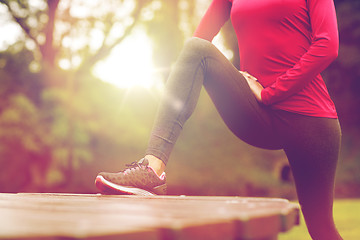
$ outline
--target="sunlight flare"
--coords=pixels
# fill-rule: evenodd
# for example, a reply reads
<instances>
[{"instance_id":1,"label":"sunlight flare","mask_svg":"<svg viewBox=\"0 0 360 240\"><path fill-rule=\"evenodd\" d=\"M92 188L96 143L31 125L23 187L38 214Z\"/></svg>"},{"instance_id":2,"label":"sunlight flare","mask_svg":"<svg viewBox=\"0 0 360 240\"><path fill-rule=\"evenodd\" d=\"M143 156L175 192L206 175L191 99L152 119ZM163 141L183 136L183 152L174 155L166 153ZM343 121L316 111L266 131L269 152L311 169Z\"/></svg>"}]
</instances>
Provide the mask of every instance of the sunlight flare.
<instances>
[{"instance_id":1,"label":"sunlight flare","mask_svg":"<svg viewBox=\"0 0 360 240\"><path fill-rule=\"evenodd\" d=\"M152 58L152 48L150 39L146 36L145 32L138 30L125 39L119 46L115 47L109 57L97 64L94 69L94 74L99 78L120 88L126 89L136 87L142 87L148 89L156 87L157 88L161 88L162 82L155 69Z\"/></svg>"}]
</instances>

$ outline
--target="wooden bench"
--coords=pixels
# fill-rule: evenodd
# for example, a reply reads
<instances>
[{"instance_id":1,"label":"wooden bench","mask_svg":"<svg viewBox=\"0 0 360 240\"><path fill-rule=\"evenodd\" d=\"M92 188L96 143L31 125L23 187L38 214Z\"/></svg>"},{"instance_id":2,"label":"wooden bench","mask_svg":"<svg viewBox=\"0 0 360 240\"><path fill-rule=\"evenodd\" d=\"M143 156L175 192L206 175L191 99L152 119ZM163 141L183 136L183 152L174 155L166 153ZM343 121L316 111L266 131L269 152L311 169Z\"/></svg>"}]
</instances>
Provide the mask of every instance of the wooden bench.
<instances>
[{"instance_id":1,"label":"wooden bench","mask_svg":"<svg viewBox=\"0 0 360 240\"><path fill-rule=\"evenodd\" d=\"M194 239L219 240L235 239L240 240L275 240L280 232L284 232L299 224L299 207L283 199L226 197L158 196L152 197L130 196L119 196L63 194L6 194L2 193L0 197L0 239L38 239L42 240L63 239L103 239L108 240L113 239L140 240L190 240Z\"/></svg>"}]
</instances>

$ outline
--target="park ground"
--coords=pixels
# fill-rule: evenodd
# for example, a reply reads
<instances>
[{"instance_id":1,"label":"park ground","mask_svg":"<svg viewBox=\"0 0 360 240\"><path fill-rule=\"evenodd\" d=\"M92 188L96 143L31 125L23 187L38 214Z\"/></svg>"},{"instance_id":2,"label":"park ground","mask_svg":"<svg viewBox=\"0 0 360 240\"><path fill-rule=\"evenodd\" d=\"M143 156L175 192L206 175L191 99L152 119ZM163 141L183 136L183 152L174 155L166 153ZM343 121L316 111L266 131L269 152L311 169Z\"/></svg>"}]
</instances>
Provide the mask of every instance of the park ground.
<instances>
[{"instance_id":1,"label":"park ground","mask_svg":"<svg viewBox=\"0 0 360 240\"><path fill-rule=\"evenodd\" d=\"M344 240L360 240L360 199L337 199L334 204L334 213L336 225ZM309 240L311 239L307 231L307 230L303 219L301 215L301 222L300 226L295 227L287 233L280 234L279 240Z\"/></svg>"}]
</instances>

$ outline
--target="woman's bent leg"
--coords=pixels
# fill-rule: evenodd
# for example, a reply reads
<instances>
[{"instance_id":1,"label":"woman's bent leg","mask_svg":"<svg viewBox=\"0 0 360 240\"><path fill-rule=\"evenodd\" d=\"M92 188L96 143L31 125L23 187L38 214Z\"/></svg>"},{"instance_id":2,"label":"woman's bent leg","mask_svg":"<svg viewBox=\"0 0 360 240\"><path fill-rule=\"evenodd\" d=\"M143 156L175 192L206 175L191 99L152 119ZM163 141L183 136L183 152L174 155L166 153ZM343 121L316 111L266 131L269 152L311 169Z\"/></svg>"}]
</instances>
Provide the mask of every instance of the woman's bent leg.
<instances>
[{"instance_id":1,"label":"woman's bent leg","mask_svg":"<svg viewBox=\"0 0 360 240\"><path fill-rule=\"evenodd\" d=\"M267 110L258 104L245 79L231 63L221 53L217 48L208 41L197 38L192 38L186 44L174 68L170 74L165 95L160 106L159 110L150 139L146 153L146 157L139 162L129 165L129 169L116 173L100 173L96 179L96 186L105 194L109 189L112 194L137 194L166 194L166 180L162 170L164 169L174 145L186 121L192 113L196 105L203 83L224 121L233 132L241 139L253 145L268 148L281 148L274 136L278 135L273 133L270 115Z\"/></svg>"},{"instance_id":2,"label":"woman's bent leg","mask_svg":"<svg viewBox=\"0 0 360 240\"><path fill-rule=\"evenodd\" d=\"M274 134L269 134L272 130L270 117L266 109L259 105L249 87L245 79L233 65L221 53L217 48L208 41L197 38L192 38L186 43L182 52L169 77L166 88L166 94L160 106L159 110L150 139L146 154L154 156L160 159L166 164L175 143L186 121L190 116L195 108L202 86L204 85L224 121L233 133L243 140L253 145L268 148L280 148L278 142L273 139Z\"/></svg>"}]
</instances>

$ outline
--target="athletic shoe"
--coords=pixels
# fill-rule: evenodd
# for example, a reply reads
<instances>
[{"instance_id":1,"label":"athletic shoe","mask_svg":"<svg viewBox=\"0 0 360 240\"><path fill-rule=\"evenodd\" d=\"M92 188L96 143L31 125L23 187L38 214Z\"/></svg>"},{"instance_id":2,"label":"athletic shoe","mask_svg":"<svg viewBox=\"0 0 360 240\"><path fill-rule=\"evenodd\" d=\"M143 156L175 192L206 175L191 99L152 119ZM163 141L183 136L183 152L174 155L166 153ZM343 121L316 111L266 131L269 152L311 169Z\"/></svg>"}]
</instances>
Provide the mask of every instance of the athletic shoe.
<instances>
[{"instance_id":1,"label":"athletic shoe","mask_svg":"<svg viewBox=\"0 0 360 240\"><path fill-rule=\"evenodd\" d=\"M159 177L155 172L149 165L148 160L144 158L138 162L134 162L125 166L129 167L123 171L116 173L109 173L103 172L98 174L96 178L95 183L96 187L104 194L118 194L141 195L165 195L167 189L165 172Z\"/></svg>"}]
</instances>

